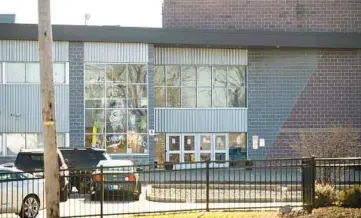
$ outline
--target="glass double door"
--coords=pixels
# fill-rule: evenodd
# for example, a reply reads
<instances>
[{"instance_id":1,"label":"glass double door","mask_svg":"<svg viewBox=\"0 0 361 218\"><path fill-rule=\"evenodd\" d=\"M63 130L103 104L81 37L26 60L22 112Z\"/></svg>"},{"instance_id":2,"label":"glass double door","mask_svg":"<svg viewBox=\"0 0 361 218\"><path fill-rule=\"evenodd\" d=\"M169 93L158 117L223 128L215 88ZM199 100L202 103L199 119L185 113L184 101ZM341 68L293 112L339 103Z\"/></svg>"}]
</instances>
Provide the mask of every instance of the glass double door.
<instances>
[{"instance_id":1,"label":"glass double door","mask_svg":"<svg viewBox=\"0 0 361 218\"><path fill-rule=\"evenodd\" d=\"M227 134L208 134L167 134L166 147L166 161L177 163L189 163L209 160L214 161L225 161L229 159L228 152L228 139Z\"/></svg>"}]
</instances>

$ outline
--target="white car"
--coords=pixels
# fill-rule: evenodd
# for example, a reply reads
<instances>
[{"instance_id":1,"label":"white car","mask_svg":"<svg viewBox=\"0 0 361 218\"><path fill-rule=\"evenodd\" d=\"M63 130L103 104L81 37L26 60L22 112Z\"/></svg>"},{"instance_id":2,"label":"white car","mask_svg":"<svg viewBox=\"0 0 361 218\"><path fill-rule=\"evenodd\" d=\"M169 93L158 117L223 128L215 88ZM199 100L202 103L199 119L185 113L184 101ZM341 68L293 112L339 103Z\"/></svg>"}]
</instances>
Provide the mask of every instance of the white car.
<instances>
[{"instance_id":1,"label":"white car","mask_svg":"<svg viewBox=\"0 0 361 218\"><path fill-rule=\"evenodd\" d=\"M4 167L0 167L0 188L1 192L0 201L0 214L9 213L14 213L18 215L23 218L33 218L37 216L40 210L44 208L45 198L45 194L44 190L45 186L44 179L37 178L32 175L13 168Z\"/></svg>"}]
</instances>

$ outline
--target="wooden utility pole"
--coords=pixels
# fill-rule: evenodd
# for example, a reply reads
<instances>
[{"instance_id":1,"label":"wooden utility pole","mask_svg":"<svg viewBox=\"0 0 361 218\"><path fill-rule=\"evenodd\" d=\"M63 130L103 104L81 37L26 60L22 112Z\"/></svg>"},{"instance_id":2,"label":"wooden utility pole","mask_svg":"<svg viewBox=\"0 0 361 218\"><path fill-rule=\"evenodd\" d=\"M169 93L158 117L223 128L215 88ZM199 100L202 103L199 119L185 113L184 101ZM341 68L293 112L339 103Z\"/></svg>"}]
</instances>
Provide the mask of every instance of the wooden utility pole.
<instances>
[{"instance_id":1,"label":"wooden utility pole","mask_svg":"<svg viewBox=\"0 0 361 218\"><path fill-rule=\"evenodd\" d=\"M52 44L53 40L52 35L51 17L50 8L50 0L38 0L38 26L39 48L40 67L41 87L42 109L43 128L44 138L44 164L46 208L46 218L56 218L60 217L59 210L60 193L59 176L58 156L57 152L56 137L55 112L54 90L53 71Z\"/></svg>"}]
</instances>

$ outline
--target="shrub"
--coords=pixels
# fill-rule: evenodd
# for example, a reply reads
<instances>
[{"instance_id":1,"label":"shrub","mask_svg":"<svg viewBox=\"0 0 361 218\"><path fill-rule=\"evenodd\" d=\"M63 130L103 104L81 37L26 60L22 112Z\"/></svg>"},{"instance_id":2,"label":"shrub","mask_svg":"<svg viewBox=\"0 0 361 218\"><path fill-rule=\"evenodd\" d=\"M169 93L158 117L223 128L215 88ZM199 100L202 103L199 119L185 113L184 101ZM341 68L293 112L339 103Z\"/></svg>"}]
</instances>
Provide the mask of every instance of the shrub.
<instances>
[{"instance_id":1,"label":"shrub","mask_svg":"<svg viewBox=\"0 0 361 218\"><path fill-rule=\"evenodd\" d=\"M331 185L325 184L316 184L315 189L315 195L316 197L315 202L315 206L318 207L325 207L333 205L336 199L337 194L335 190Z\"/></svg>"},{"instance_id":2,"label":"shrub","mask_svg":"<svg viewBox=\"0 0 361 218\"><path fill-rule=\"evenodd\" d=\"M361 207L361 188L359 185L355 185L355 186L348 188L340 192L338 196L337 202L339 206L350 207Z\"/></svg>"}]
</instances>

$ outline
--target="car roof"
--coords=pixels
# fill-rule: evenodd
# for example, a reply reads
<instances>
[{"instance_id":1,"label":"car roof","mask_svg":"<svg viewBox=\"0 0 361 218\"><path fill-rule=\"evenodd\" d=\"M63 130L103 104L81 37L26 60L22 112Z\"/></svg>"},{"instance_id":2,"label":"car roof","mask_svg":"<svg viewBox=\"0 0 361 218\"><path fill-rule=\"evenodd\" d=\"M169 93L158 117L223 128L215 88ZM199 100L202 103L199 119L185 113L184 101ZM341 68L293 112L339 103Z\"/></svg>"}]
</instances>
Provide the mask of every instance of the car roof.
<instances>
[{"instance_id":1,"label":"car roof","mask_svg":"<svg viewBox=\"0 0 361 218\"><path fill-rule=\"evenodd\" d=\"M105 149L95 148L78 147L77 147L60 147L57 149L62 150L90 150L97 151L101 151L105 152L106 151Z\"/></svg>"},{"instance_id":2,"label":"car roof","mask_svg":"<svg viewBox=\"0 0 361 218\"><path fill-rule=\"evenodd\" d=\"M133 161L129 160L101 160L100 162L99 160L98 166L110 167L123 166L134 166L134 165Z\"/></svg>"}]
</instances>

